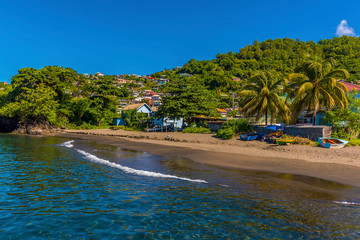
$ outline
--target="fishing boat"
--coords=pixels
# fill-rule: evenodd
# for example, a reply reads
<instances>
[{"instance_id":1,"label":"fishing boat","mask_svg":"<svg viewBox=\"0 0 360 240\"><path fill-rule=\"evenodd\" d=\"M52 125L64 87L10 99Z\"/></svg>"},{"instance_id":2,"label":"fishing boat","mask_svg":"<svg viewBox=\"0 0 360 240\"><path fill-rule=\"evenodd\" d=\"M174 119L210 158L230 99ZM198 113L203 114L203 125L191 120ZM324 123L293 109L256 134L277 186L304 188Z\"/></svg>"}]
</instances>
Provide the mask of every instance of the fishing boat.
<instances>
[{"instance_id":1,"label":"fishing boat","mask_svg":"<svg viewBox=\"0 0 360 240\"><path fill-rule=\"evenodd\" d=\"M255 140L259 140L263 135L259 133L250 133L252 134L248 134L240 135L240 139L246 141Z\"/></svg>"},{"instance_id":2,"label":"fishing boat","mask_svg":"<svg viewBox=\"0 0 360 240\"><path fill-rule=\"evenodd\" d=\"M288 145L292 143L293 143L294 139L276 139L276 143L279 145Z\"/></svg>"},{"instance_id":3,"label":"fishing boat","mask_svg":"<svg viewBox=\"0 0 360 240\"><path fill-rule=\"evenodd\" d=\"M343 148L348 142L349 141L334 138L326 137L322 137L324 138L319 138L318 141L321 146L327 148Z\"/></svg>"}]
</instances>

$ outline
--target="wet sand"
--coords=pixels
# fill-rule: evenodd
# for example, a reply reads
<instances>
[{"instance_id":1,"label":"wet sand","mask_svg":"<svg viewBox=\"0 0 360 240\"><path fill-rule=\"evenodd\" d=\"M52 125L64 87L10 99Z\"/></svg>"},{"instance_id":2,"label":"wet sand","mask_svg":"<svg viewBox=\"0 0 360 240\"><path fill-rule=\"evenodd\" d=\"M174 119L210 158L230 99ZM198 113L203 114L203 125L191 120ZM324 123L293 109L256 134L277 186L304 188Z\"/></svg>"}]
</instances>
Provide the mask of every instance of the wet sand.
<instances>
[{"instance_id":1,"label":"wet sand","mask_svg":"<svg viewBox=\"0 0 360 240\"><path fill-rule=\"evenodd\" d=\"M258 141L244 142L237 139L227 140L215 139L213 134L201 134L165 133L157 133L135 132L121 130L99 129L94 130L67 130L62 133L58 133L55 135L70 138L86 139L93 140L99 143L112 145L123 148L144 151L157 155L168 156L177 156L187 158L200 163L213 165L221 167L252 170L267 171L279 173L285 173L302 175L314 177L346 184L351 186L360 187L360 147L348 147L341 149L327 149L319 147L295 145L285 146L279 146Z\"/></svg>"}]
</instances>

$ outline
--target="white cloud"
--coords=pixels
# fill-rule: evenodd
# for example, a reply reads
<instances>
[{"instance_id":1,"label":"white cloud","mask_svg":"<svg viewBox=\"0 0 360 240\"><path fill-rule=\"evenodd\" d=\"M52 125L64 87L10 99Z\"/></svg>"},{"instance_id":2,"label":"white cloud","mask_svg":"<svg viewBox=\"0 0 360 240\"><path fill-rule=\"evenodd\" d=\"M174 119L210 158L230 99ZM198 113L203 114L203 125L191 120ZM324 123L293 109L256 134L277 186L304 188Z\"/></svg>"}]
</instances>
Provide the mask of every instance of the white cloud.
<instances>
[{"instance_id":1,"label":"white cloud","mask_svg":"<svg viewBox=\"0 0 360 240\"><path fill-rule=\"evenodd\" d=\"M336 35L340 36L347 35L351 36L355 36L355 32L353 28L349 27L347 22L346 20L342 20L340 24L337 26Z\"/></svg>"}]
</instances>

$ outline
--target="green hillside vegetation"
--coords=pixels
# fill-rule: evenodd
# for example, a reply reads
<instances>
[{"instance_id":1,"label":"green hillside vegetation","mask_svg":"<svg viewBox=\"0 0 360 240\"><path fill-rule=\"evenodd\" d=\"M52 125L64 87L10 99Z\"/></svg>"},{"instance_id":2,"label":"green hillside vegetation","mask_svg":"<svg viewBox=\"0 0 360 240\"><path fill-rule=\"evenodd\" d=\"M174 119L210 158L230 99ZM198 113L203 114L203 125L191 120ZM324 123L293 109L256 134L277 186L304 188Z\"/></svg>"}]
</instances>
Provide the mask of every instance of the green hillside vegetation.
<instances>
[{"instance_id":1,"label":"green hillside vegetation","mask_svg":"<svg viewBox=\"0 0 360 240\"><path fill-rule=\"evenodd\" d=\"M0 94L0 115L15 118L22 122L35 122L40 123L47 122L54 126L58 126L105 125L110 124L116 111L118 97L125 97L130 94L126 89L117 87L114 83L114 76L108 76L99 77L91 76L88 78L70 68L64 68L56 66L48 66L41 69L25 68L18 70L18 74L13 77L10 89L6 89L5 93Z\"/></svg>"},{"instance_id":2,"label":"green hillside vegetation","mask_svg":"<svg viewBox=\"0 0 360 240\"><path fill-rule=\"evenodd\" d=\"M232 78L239 78L243 81L249 79L260 70L276 70L284 79L289 74L294 72L296 67L302 63L307 55L317 56L325 60L331 58L335 59L337 63L336 68L345 69L350 73L350 77L346 81L353 82L360 80L360 38L356 37L343 36L330 39L321 40L317 43L310 41L304 42L287 38L274 40L270 39L263 42L254 41L253 45L248 45L240 49L237 53L230 52L216 55L216 58L211 60L198 60L192 59L186 63L183 67L177 69L169 70L153 74L156 77L164 74L170 77L182 73L186 73L194 75L210 89L219 89L225 92L239 89L240 83L233 83Z\"/></svg>"},{"instance_id":3,"label":"green hillside vegetation","mask_svg":"<svg viewBox=\"0 0 360 240\"><path fill-rule=\"evenodd\" d=\"M303 42L299 40L285 39L268 40L261 43L255 40L253 44L246 46L235 53L218 54L215 59L199 61L192 59L182 67L155 73L152 75L155 79L166 78L171 82L158 87L151 79L125 75L121 76L132 81L122 85L117 84L117 76L82 75L72 69L55 66L48 66L41 69L25 68L18 70L18 74L12 78L12 84L0 86L0 116L12 117L23 122L47 122L54 126L84 127L109 125L116 114L119 99L133 99L128 89L139 92L155 87L164 93L158 113L158 117L183 118L190 122L193 115L219 116L215 108L232 108L236 102L242 108L244 116L269 119L271 123L276 118L281 118L283 122L293 122L302 110L306 110L314 114L322 109L333 110L339 107L344 110L348 105L345 86L337 80L356 82L360 77L360 38L343 36L316 42L311 41ZM141 88L139 82L143 84Z\"/></svg>"}]
</instances>

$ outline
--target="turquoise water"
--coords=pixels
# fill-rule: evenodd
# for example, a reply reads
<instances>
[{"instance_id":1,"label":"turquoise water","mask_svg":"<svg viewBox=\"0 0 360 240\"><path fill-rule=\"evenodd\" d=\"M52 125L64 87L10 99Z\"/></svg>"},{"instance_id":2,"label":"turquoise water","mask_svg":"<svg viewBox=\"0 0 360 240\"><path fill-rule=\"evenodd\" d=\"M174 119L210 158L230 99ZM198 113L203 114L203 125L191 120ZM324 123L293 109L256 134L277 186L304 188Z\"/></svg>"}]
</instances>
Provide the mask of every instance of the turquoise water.
<instances>
[{"instance_id":1,"label":"turquoise water","mask_svg":"<svg viewBox=\"0 0 360 240\"><path fill-rule=\"evenodd\" d=\"M141 152L127 150L83 140L56 138L39 138L20 136L0 135L0 239L360 239L360 189L319 179L287 174L223 169L195 163L186 159L156 156Z\"/></svg>"}]
</instances>

